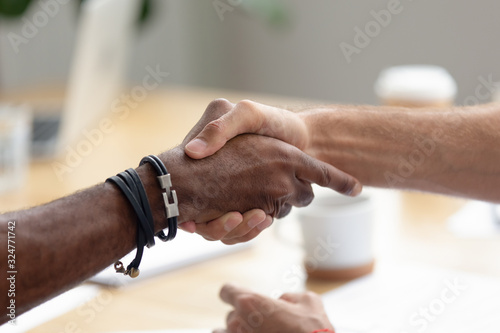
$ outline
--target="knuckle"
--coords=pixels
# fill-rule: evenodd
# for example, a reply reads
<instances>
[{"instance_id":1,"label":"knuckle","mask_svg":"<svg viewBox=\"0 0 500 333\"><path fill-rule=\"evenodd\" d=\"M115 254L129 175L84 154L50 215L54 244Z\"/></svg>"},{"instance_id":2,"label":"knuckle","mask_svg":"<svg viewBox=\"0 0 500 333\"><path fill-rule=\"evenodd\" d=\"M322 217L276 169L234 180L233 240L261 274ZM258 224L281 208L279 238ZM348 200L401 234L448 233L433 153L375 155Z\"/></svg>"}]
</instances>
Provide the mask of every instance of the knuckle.
<instances>
[{"instance_id":1,"label":"knuckle","mask_svg":"<svg viewBox=\"0 0 500 333\"><path fill-rule=\"evenodd\" d=\"M212 236L205 235L201 235L205 240L210 241L215 241L217 240L211 237Z\"/></svg>"},{"instance_id":2,"label":"knuckle","mask_svg":"<svg viewBox=\"0 0 500 333\"><path fill-rule=\"evenodd\" d=\"M299 184L296 185L295 195L294 195L292 204L295 206L299 207L303 207L307 206L313 201L314 197L314 193L313 191L310 183L299 179Z\"/></svg>"},{"instance_id":3,"label":"knuckle","mask_svg":"<svg viewBox=\"0 0 500 333\"><path fill-rule=\"evenodd\" d=\"M321 178L322 184L320 185L324 185L326 186L330 184L332 180L332 178L328 168L326 165L321 165Z\"/></svg>"},{"instance_id":4,"label":"knuckle","mask_svg":"<svg viewBox=\"0 0 500 333\"><path fill-rule=\"evenodd\" d=\"M201 234L206 240L213 241L217 241L223 239L224 235L225 237L225 233L223 230L219 230L219 228L216 229L218 230L208 230Z\"/></svg>"},{"instance_id":5,"label":"knuckle","mask_svg":"<svg viewBox=\"0 0 500 333\"><path fill-rule=\"evenodd\" d=\"M315 300L319 298L317 294L311 291L307 291L305 292L304 293L304 297L307 299L311 300Z\"/></svg>"},{"instance_id":6,"label":"knuckle","mask_svg":"<svg viewBox=\"0 0 500 333\"><path fill-rule=\"evenodd\" d=\"M350 177L344 176L342 177L340 177L337 182L337 188L336 188L339 193L345 194L351 192L353 185L349 178Z\"/></svg>"},{"instance_id":7,"label":"knuckle","mask_svg":"<svg viewBox=\"0 0 500 333\"><path fill-rule=\"evenodd\" d=\"M226 232L221 230L222 231L217 231L212 234L211 237L214 241L218 241L222 239L223 239L226 234Z\"/></svg>"},{"instance_id":8,"label":"knuckle","mask_svg":"<svg viewBox=\"0 0 500 333\"><path fill-rule=\"evenodd\" d=\"M261 230L255 230L255 229L238 238L239 242L247 242L253 239L259 235L260 231Z\"/></svg>"},{"instance_id":9,"label":"knuckle","mask_svg":"<svg viewBox=\"0 0 500 333\"><path fill-rule=\"evenodd\" d=\"M229 332L238 332L240 329L240 320L237 319L237 318L233 318L227 321L227 327Z\"/></svg>"},{"instance_id":10,"label":"knuckle","mask_svg":"<svg viewBox=\"0 0 500 333\"><path fill-rule=\"evenodd\" d=\"M285 199L289 197L292 192L290 184L287 182L280 182L273 187L273 191L272 192L275 199Z\"/></svg>"},{"instance_id":11,"label":"knuckle","mask_svg":"<svg viewBox=\"0 0 500 333\"><path fill-rule=\"evenodd\" d=\"M265 118L262 112L256 103L248 99L244 99L237 103L235 108L235 112L251 113L251 117L247 117L253 128L261 129Z\"/></svg>"},{"instance_id":12,"label":"knuckle","mask_svg":"<svg viewBox=\"0 0 500 333\"><path fill-rule=\"evenodd\" d=\"M223 133L226 127L224 121L221 121L223 120L219 118L208 123L206 127L206 128L208 131L218 133L216 134Z\"/></svg>"},{"instance_id":13,"label":"knuckle","mask_svg":"<svg viewBox=\"0 0 500 333\"><path fill-rule=\"evenodd\" d=\"M232 104L226 99L222 98L218 98L213 100L209 103L209 108L212 109L216 109L224 107L226 107Z\"/></svg>"},{"instance_id":14,"label":"knuckle","mask_svg":"<svg viewBox=\"0 0 500 333\"><path fill-rule=\"evenodd\" d=\"M222 239L221 242L226 245L233 245L239 243L238 239Z\"/></svg>"},{"instance_id":15,"label":"knuckle","mask_svg":"<svg viewBox=\"0 0 500 333\"><path fill-rule=\"evenodd\" d=\"M286 216L291 212L292 206L289 204L284 204L279 211L277 215L278 218L282 218Z\"/></svg>"},{"instance_id":16,"label":"knuckle","mask_svg":"<svg viewBox=\"0 0 500 333\"><path fill-rule=\"evenodd\" d=\"M296 205L299 207L303 207L308 206L312 202L314 198L314 194L311 189L308 191L302 191L299 199L299 203Z\"/></svg>"},{"instance_id":17,"label":"knuckle","mask_svg":"<svg viewBox=\"0 0 500 333\"><path fill-rule=\"evenodd\" d=\"M247 312L251 311L255 302L255 298L253 295L249 294L245 294L237 296L236 301L235 299L236 308L240 310L240 311Z\"/></svg>"},{"instance_id":18,"label":"knuckle","mask_svg":"<svg viewBox=\"0 0 500 333\"><path fill-rule=\"evenodd\" d=\"M236 104L237 108L238 109L247 110L253 112L257 110L256 105L256 103L250 100L246 99L240 101Z\"/></svg>"},{"instance_id":19,"label":"knuckle","mask_svg":"<svg viewBox=\"0 0 500 333\"><path fill-rule=\"evenodd\" d=\"M284 164L284 166L289 167L294 163L291 162L295 162L294 159L293 147L292 146L284 145L280 145L279 149L276 154L276 159L280 162Z\"/></svg>"},{"instance_id":20,"label":"knuckle","mask_svg":"<svg viewBox=\"0 0 500 333\"><path fill-rule=\"evenodd\" d=\"M206 111L206 113L210 115L214 118L217 117L217 118L226 113L232 108L232 103L231 103L227 100L222 98L218 98L211 101L208 105Z\"/></svg>"}]
</instances>

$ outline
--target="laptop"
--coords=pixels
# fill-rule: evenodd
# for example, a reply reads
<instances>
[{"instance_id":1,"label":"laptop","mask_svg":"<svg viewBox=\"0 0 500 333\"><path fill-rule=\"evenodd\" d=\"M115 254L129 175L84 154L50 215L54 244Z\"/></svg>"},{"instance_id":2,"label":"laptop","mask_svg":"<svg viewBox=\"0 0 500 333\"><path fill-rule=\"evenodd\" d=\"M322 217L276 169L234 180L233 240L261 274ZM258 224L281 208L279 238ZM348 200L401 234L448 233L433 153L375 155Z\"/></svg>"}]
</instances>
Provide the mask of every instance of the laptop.
<instances>
[{"instance_id":1,"label":"laptop","mask_svg":"<svg viewBox=\"0 0 500 333\"><path fill-rule=\"evenodd\" d=\"M86 0L82 5L74 51L66 93L62 102L58 105L33 106L32 157L37 158L49 158L63 153L67 147L74 145L81 136L81 131L87 127L91 126L106 112L110 111L113 100L117 98L122 89L123 80L129 52L129 42L134 33L136 19L138 16L139 2L135 0Z\"/></svg>"}]
</instances>

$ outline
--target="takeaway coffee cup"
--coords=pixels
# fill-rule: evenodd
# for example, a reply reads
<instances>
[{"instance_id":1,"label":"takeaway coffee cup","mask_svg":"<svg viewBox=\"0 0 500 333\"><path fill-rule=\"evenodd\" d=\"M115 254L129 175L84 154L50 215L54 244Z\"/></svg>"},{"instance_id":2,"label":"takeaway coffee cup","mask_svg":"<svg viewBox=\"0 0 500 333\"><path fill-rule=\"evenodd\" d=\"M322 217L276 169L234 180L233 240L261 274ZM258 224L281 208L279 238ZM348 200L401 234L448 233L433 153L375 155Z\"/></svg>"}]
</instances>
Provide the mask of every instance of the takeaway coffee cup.
<instances>
[{"instance_id":1,"label":"takeaway coffee cup","mask_svg":"<svg viewBox=\"0 0 500 333\"><path fill-rule=\"evenodd\" d=\"M318 195L310 205L297 211L298 217L302 231L304 252L305 252L304 265L309 277L333 280L349 280L372 272L374 265L374 259L372 247L373 221L373 213L374 209L371 197L364 193L355 198L344 196L332 191Z\"/></svg>"},{"instance_id":2,"label":"takeaway coffee cup","mask_svg":"<svg viewBox=\"0 0 500 333\"><path fill-rule=\"evenodd\" d=\"M441 67L428 65L407 65L391 67L386 69L381 72L375 84L375 91L382 104L390 106L417 107L444 107L453 105L457 90L457 86L455 81L448 71Z\"/></svg>"},{"instance_id":3,"label":"takeaway coffee cup","mask_svg":"<svg viewBox=\"0 0 500 333\"><path fill-rule=\"evenodd\" d=\"M451 107L454 103L457 91L457 85L451 74L445 69L439 66L427 65L405 65L387 68L380 73L374 88L377 95L382 104L388 106L412 108L426 107L439 109L445 107ZM443 200L449 202L449 198L434 196L436 195L411 192L404 192L402 206L414 207L421 205L426 206L429 200L434 203L437 200Z\"/></svg>"}]
</instances>

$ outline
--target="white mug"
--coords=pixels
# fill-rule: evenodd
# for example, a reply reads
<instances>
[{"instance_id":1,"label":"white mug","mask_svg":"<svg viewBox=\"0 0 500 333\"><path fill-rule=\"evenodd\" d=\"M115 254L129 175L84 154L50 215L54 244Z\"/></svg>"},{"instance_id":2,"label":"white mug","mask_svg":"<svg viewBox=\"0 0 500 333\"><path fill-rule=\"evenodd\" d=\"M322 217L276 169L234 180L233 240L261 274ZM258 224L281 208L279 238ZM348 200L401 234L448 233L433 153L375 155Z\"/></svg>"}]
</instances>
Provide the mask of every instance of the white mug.
<instances>
[{"instance_id":1,"label":"white mug","mask_svg":"<svg viewBox=\"0 0 500 333\"><path fill-rule=\"evenodd\" d=\"M317 196L308 207L302 208L297 211L298 218L301 226L303 238L303 245L305 253L304 264L309 277L336 280L346 280L358 277L372 272L374 264L374 258L372 246L373 222L374 209L372 200L368 194L362 194L354 198L341 195L332 191Z\"/></svg>"}]
</instances>

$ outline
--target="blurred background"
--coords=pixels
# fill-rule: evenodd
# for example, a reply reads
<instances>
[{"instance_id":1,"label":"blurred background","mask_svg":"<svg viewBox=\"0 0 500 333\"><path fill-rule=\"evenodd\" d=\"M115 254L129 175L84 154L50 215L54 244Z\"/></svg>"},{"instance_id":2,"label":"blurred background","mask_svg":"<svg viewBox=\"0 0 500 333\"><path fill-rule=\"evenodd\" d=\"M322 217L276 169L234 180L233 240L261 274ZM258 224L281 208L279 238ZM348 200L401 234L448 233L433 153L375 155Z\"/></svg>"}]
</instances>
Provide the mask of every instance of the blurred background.
<instances>
[{"instance_id":1,"label":"blurred background","mask_svg":"<svg viewBox=\"0 0 500 333\"><path fill-rule=\"evenodd\" d=\"M254 98L263 103L286 105L305 100L359 104L381 104L373 86L382 70L398 65L421 64L443 67L453 77L451 85L422 79L426 93L445 92L450 99L427 101L431 105L468 105L500 100L497 90L500 79L500 2L492 0L373 0L369 1L287 0L0 0L0 212L41 204L102 181L111 175L136 164L145 154L161 152L178 144L198 120L207 104L214 98L224 97L234 102L244 98ZM217 291L222 279L234 279L261 290L284 290L291 268L302 267L302 251L280 240L282 231L275 222L276 238L270 232L254 253L185 271L144 284L133 293L116 291L110 304L90 323L79 314L68 314L86 332L146 329L143 325L148 321L150 329L218 326L228 310L217 304ZM491 263L491 254L500 252L500 206L420 194L376 191L376 228L374 232L377 266L400 268L400 264L412 261L449 268L500 276L500 266ZM215 243L213 252L207 251L207 243L200 237L190 242L173 242L190 250L178 248L171 253L189 253L191 258L161 255L162 260L151 259L163 268L206 261L207 252L215 257L238 248ZM336 285L306 282L305 273L295 277L301 287L323 293ZM68 316L31 332L59 332L67 329ZM84 301L85 291L71 304L65 301L53 308L68 310ZM137 321L137 304L141 304L142 316L155 315L163 320ZM48 319L43 309L40 321L26 320L32 328ZM397 296L409 294L397 290L389 279L388 289ZM298 224L284 229L301 238ZM199 276L212 276L212 282L198 283ZM486 286L489 299L497 300ZM197 320L193 321L192 309L196 309ZM366 299L354 297L361 304Z\"/></svg>"},{"instance_id":2,"label":"blurred background","mask_svg":"<svg viewBox=\"0 0 500 333\"><path fill-rule=\"evenodd\" d=\"M500 2L492 0L389 1L385 0L360 1L238 0L187 1L183 0L149 0L146 21L137 29L126 77L131 85L142 80L145 66L157 64L170 73L164 84L204 86L286 95L346 103L378 103L372 87L380 71L388 66L417 63L438 65L447 69L458 82L457 104L471 104L476 101L487 102L486 98L466 99L477 95L476 88L483 84L479 78L500 81L500 46L497 35L500 30ZM32 1L25 13L17 17L0 16L0 90L4 93L38 85L63 84L68 76L76 31L79 0L61 0L60 11L27 43L19 44L19 52L15 52L7 35L12 32L21 35L25 17L30 18L48 1ZM377 21L375 14L392 6L397 9L387 21ZM352 53L346 58L345 47ZM359 31L364 32L366 38L360 37ZM22 3L26 0L5 2Z\"/></svg>"}]
</instances>

